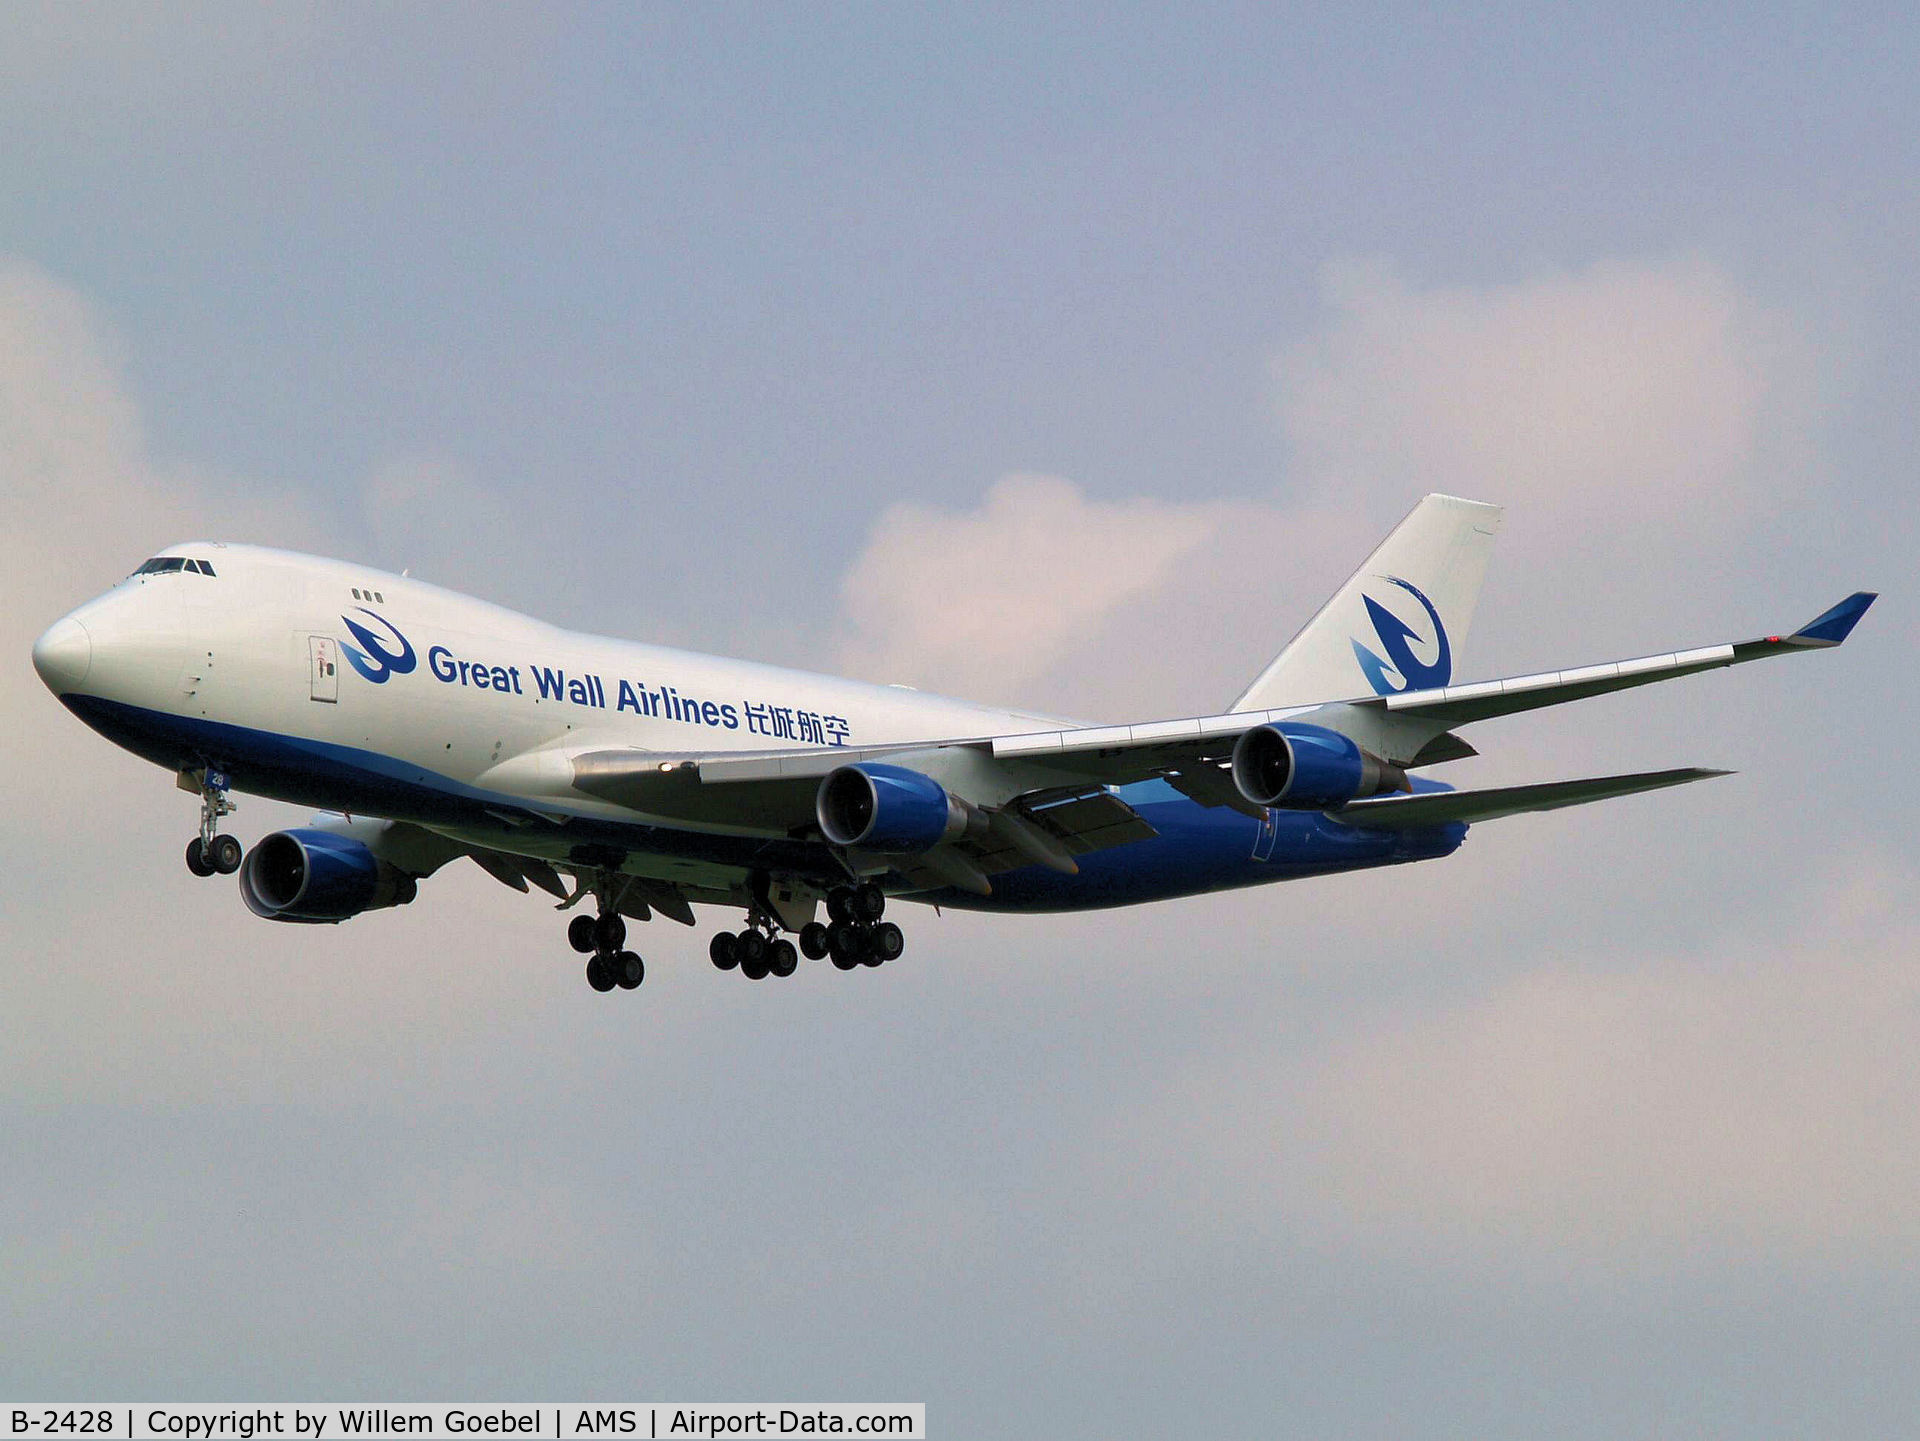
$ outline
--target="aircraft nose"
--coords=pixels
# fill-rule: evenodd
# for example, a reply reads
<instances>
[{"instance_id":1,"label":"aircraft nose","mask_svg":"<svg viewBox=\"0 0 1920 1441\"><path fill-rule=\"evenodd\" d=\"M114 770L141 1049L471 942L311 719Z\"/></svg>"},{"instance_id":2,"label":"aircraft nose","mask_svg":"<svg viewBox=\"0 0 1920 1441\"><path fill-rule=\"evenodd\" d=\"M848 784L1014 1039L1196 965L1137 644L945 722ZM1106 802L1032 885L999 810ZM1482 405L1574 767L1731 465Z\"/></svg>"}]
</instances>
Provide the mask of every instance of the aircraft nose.
<instances>
[{"instance_id":1,"label":"aircraft nose","mask_svg":"<svg viewBox=\"0 0 1920 1441\"><path fill-rule=\"evenodd\" d=\"M76 689L86 678L92 663L92 641L89 633L81 622L68 616L56 622L39 637L33 648L33 664L41 679L56 696Z\"/></svg>"}]
</instances>

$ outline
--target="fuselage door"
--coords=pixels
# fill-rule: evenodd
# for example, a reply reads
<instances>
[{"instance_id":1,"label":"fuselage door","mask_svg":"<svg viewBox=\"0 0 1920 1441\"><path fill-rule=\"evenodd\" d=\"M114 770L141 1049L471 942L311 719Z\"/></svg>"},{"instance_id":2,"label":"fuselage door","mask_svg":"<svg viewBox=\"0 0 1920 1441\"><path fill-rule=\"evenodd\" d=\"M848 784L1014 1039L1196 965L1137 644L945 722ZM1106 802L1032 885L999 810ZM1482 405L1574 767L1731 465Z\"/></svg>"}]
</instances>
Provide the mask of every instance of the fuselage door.
<instances>
[{"instance_id":1,"label":"fuselage door","mask_svg":"<svg viewBox=\"0 0 1920 1441\"><path fill-rule=\"evenodd\" d=\"M309 635L310 672L310 696L314 702L337 703L339 679L338 671L339 655L338 642L331 636Z\"/></svg>"}]
</instances>

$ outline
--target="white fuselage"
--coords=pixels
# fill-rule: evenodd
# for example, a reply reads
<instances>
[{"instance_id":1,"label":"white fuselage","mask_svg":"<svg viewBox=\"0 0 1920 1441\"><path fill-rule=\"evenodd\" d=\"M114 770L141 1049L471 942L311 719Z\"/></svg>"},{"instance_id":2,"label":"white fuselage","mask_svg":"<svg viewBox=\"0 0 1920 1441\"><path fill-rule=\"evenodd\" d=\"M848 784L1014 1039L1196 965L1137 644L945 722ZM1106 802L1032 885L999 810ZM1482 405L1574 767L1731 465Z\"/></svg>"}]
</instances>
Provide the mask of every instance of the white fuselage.
<instances>
[{"instance_id":1,"label":"white fuselage","mask_svg":"<svg viewBox=\"0 0 1920 1441\"><path fill-rule=\"evenodd\" d=\"M569 631L493 604L373 568L263 547L197 542L170 547L163 555L206 561L212 576L194 570L135 575L79 608L49 631L36 655L56 691L160 716L235 727L322 750L336 748L477 791L534 800L557 813L631 821L633 811L574 792L562 753L598 745L677 756L718 751L786 750L992 734L1036 728L1048 719L914 691Z\"/></svg>"}]
</instances>

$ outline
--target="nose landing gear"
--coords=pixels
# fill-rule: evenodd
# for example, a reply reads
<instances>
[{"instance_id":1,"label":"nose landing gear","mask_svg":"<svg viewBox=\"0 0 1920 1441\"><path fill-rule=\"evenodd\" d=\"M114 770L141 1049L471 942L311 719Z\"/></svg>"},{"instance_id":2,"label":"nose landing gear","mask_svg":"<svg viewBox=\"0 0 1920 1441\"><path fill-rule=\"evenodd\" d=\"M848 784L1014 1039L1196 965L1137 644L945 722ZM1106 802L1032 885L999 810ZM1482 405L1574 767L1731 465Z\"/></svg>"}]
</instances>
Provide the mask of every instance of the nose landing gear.
<instances>
[{"instance_id":1,"label":"nose landing gear","mask_svg":"<svg viewBox=\"0 0 1920 1441\"><path fill-rule=\"evenodd\" d=\"M232 835L217 833L220 820L235 811L235 805L227 797L227 778L220 772L208 768L202 775L200 783L201 807L200 833L187 844L185 856L188 869L194 876L205 878L215 874L230 875L239 869L243 856L242 844Z\"/></svg>"}]
</instances>

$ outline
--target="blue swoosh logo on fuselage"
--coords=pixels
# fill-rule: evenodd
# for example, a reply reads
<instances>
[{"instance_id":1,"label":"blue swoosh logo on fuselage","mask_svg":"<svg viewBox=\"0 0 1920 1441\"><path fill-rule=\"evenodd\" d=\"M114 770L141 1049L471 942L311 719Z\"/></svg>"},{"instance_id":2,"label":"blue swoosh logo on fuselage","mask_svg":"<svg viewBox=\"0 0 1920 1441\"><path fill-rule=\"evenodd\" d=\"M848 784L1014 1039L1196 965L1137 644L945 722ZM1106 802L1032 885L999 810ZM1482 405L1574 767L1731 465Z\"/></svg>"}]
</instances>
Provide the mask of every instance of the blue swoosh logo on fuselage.
<instances>
[{"instance_id":1,"label":"blue swoosh logo on fuselage","mask_svg":"<svg viewBox=\"0 0 1920 1441\"><path fill-rule=\"evenodd\" d=\"M360 611L384 628L399 645L399 651L391 650L384 640L353 619L343 615L342 622L359 646L342 642L341 649L355 670L371 683L382 684L393 674L407 674L416 668L417 656L410 642L387 619L362 606Z\"/></svg>"}]
</instances>

